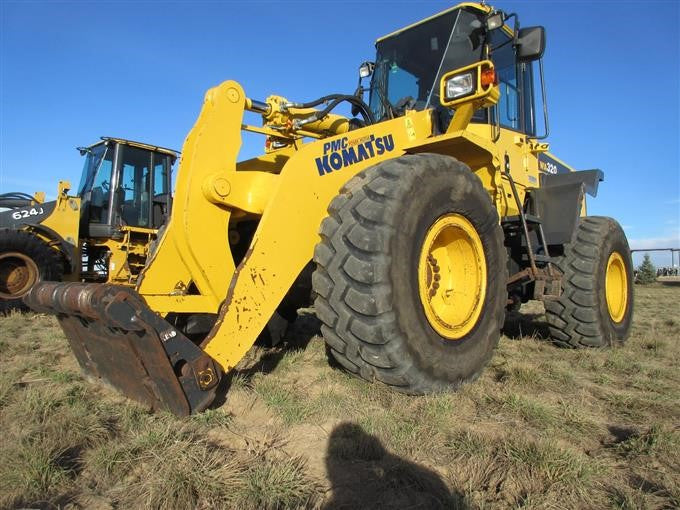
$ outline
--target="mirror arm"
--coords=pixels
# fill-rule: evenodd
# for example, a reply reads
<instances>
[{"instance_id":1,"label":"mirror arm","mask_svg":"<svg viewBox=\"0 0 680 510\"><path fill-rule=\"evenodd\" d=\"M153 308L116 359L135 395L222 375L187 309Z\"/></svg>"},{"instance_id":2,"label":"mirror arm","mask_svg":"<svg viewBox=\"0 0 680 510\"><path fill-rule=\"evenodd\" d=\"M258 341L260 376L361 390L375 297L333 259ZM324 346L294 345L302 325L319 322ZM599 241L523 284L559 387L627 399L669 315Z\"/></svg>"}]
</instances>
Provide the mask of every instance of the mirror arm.
<instances>
[{"instance_id":1,"label":"mirror arm","mask_svg":"<svg viewBox=\"0 0 680 510\"><path fill-rule=\"evenodd\" d=\"M518 41L518 34L520 26L519 23L519 19L517 14L513 12L513 13L508 14L505 19L505 23L506 22L512 18L514 18L513 31L513 45L517 47Z\"/></svg>"}]
</instances>

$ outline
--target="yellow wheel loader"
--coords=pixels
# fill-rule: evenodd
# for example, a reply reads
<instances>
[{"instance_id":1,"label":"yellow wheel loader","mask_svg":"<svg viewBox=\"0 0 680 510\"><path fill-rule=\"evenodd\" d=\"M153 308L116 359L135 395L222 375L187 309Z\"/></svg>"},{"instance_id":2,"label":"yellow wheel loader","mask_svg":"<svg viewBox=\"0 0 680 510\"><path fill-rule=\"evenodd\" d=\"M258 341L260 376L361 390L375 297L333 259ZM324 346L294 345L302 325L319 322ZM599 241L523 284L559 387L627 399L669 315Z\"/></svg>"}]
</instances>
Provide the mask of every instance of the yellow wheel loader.
<instances>
[{"instance_id":1,"label":"yellow wheel loader","mask_svg":"<svg viewBox=\"0 0 680 510\"><path fill-rule=\"evenodd\" d=\"M629 334L633 303L630 253L624 233L613 219L586 216L585 193L595 195L603 174L600 170L576 171L552 154L537 127L536 112L545 102L541 61L545 45L544 27L520 27L518 18L483 4L464 3L378 39L376 60L360 66L360 87L354 95L333 94L302 104L274 95L261 102L250 97L238 83L229 80L208 91L200 115L184 142L171 218L133 289L109 284L41 283L24 300L36 310L55 313L84 371L115 386L132 399L182 415L203 411L228 384L229 374L269 324L302 304L311 286L323 337L332 356L351 373L413 395L456 388L479 375L498 343L506 309L529 299L544 300L553 339L565 346L604 346L624 341ZM260 157L238 161L242 130L263 134L266 150ZM250 125L243 120L245 111L260 113L263 125ZM349 102L354 119L336 114L335 108Z\"/></svg>"},{"instance_id":2,"label":"yellow wheel loader","mask_svg":"<svg viewBox=\"0 0 680 510\"><path fill-rule=\"evenodd\" d=\"M43 191L32 196L20 193L7 193L0 195L0 208L6 208L0 214L0 304L4 310L15 307L38 281L58 281L63 280L113 283L133 286L146 260L148 250L159 228L168 216L171 204L171 169L178 155L175 151L118 138L105 137L92 146L77 148L86 160L77 192L72 195L70 182L59 182L56 200L47 202Z\"/></svg>"}]
</instances>

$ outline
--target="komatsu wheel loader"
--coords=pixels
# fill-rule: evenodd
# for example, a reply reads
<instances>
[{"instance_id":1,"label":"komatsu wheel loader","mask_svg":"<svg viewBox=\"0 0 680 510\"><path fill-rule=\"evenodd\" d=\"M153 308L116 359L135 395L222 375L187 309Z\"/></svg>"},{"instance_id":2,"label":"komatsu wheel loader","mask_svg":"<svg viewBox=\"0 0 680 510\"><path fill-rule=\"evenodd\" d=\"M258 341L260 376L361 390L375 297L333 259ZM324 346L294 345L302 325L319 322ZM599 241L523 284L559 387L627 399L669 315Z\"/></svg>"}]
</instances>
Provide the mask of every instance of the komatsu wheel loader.
<instances>
[{"instance_id":1,"label":"komatsu wheel loader","mask_svg":"<svg viewBox=\"0 0 680 510\"><path fill-rule=\"evenodd\" d=\"M376 61L362 65L359 74L371 84L351 95L333 94L302 104L274 95L261 102L250 97L238 83L229 80L208 91L198 119L184 142L171 218L133 289L108 284L40 283L24 299L35 310L55 313L83 370L114 385L131 398L182 416L204 410L225 387L230 373L276 314L296 309L310 276L322 334L332 356L351 373L413 395L451 389L477 377L497 346L506 308L529 299L544 300L552 338L563 346L605 346L624 341L629 334L633 305L630 251L624 233L614 219L586 216L585 193L595 195L603 174L600 170L575 170L552 154L537 129L536 105L545 102L541 61L545 46L544 27L520 27L518 18L483 4L464 3L378 39ZM264 134L265 154L237 162L242 130ZM261 113L262 126L244 123L244 111ZM355 119L332 112L342 103L350 103Z\"/></svg>"},{"instance_id":2,"label":"komatsu wheel loader","mask_svg":"<svg viewBox=\"0 0 680 510\"><path fill-rule=\"evenodd\" d=\"M71 194L71 184L65 181L59 182L56 200L47 202L43 191L32 196L20 193L7 193L0 195L0 215L0 307L14 308L38 281L58 281L63 280L112 283L132 286L145 263L149 247L169 213L171 202L171 169L178 155L175 151L119 138L103 137L100 141L88 147L78 147L85 160L80 184L75 194Z\"/></svg>"}]
</instances>

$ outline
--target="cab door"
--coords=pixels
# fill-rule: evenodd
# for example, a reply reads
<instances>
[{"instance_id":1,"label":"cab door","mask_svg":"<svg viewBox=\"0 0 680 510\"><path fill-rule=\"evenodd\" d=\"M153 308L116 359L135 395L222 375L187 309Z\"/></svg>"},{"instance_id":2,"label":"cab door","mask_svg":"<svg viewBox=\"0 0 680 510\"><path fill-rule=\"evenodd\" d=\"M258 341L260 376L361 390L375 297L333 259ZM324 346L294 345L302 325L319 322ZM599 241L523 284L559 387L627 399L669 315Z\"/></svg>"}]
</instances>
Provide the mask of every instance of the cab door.
<instances>
[{"instance_id":1,"label":"cab door","mask_svg":"<svg viewBox=\"0 0 680 510\"><path fill-rule=\"evenodd\" d=\"M535 135L533 79L531 63L518 62L516 51L512 38L503 28L490 33L490 58L494 63L499 83L500 98L496 106L491 109L491 124L496 126L499 152L503 172L510 171L520 196L520 200L523 200L525 188L538 185L537 172L537 161L535 155L531 154L527 138ZM503 175L505 215L518 215L518 207L510 191L510 184L507 177Z\"/></svg>"},{"instance_id":2,"label":"cab door","mask_svg":"<svg viewBox=\"0 0 680 510\"><path fill-rule=\"evenodd\" d=\"M150 198L151 182L151 152L141 148L129 145L120 145L119 170L119 178L116 188L116 195L117 211L120 225L134 227L151 228Z\"/></svg>"}]
</instances>

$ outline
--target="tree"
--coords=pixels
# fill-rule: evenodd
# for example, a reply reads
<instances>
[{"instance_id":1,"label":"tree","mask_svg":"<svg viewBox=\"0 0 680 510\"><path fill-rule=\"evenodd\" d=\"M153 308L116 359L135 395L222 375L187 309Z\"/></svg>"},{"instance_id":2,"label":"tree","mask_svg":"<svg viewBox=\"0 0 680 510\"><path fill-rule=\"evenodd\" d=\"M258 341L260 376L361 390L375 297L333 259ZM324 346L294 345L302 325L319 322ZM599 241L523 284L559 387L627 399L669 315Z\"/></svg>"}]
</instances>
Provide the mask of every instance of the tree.
<instances>
[{"instance_id":1,"label":"tree","mask_svg":"<svg viewBox=\"0 0 680 510\"><path fill-rule=\"evenodd\" d=\"M637 269L637 275L636 282L642 284L648 284L652 283L656 281L657 271L655 267L652 263L649 254L645 254L643 261Z\"/></svg>"}]
</instances>

